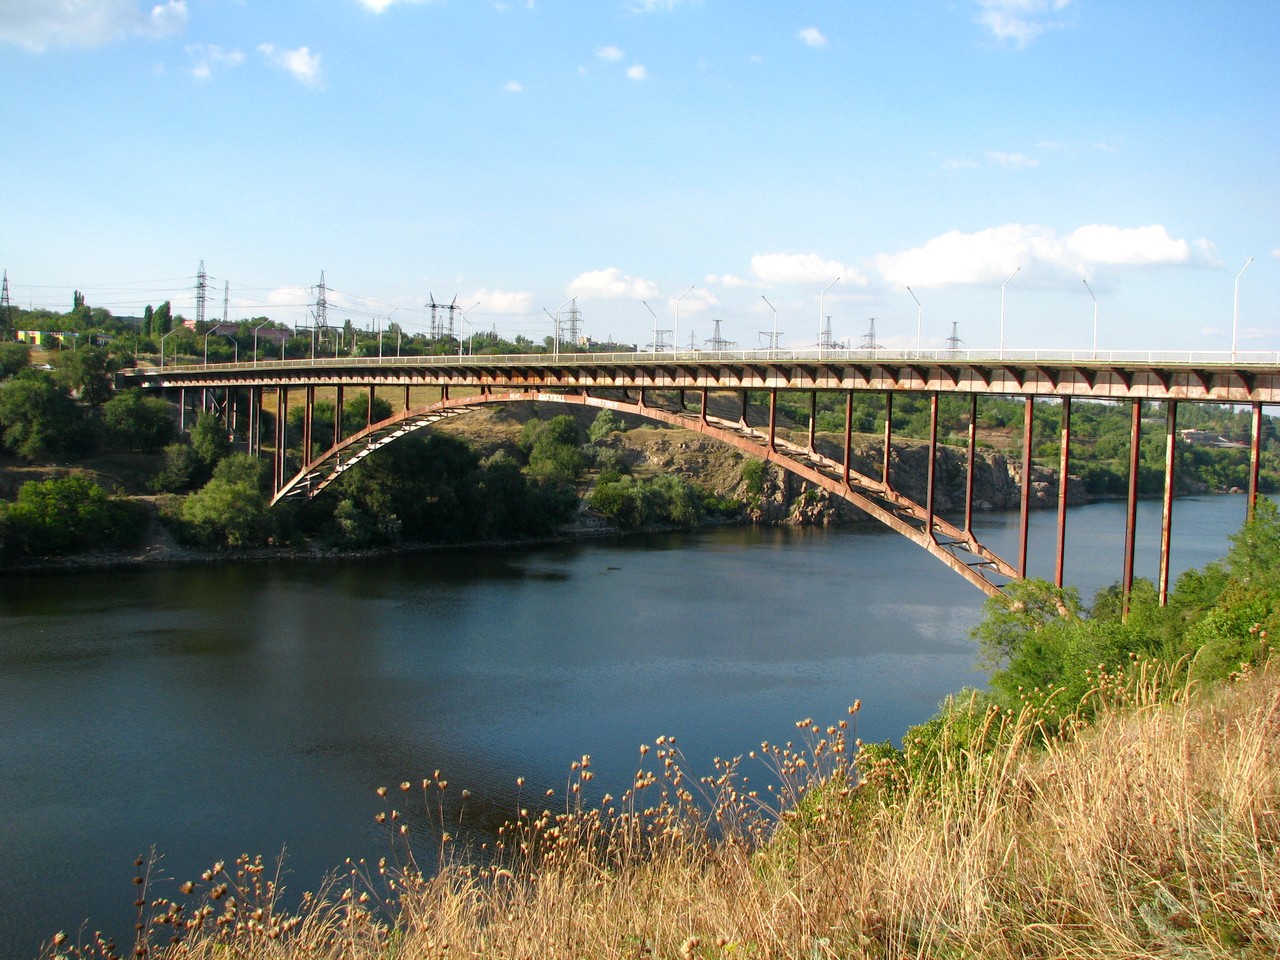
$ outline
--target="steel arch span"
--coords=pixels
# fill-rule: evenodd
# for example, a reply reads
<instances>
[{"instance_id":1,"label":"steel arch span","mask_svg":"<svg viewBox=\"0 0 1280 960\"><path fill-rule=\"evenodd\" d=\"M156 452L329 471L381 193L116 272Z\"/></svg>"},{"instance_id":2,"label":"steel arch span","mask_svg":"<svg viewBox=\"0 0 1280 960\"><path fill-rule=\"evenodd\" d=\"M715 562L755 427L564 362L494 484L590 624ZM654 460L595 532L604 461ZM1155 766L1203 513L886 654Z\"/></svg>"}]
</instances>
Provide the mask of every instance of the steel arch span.
<instances>
[{"instance_id":1,"label":"steel arch span","mask_svg":"<svg viewBox=\"0 0 1280 960\"><path fill-rule=\"evenodd\" d=\"M969 524L963 530L933 512L932 497L936 435L931 446L929 487L930 502L922 506L893 489L886 480L877 480L848 468L847 443L845 464L821 455L812 444L806 448L779 438L773 428L772 410L768 433L748 424L745 414L738 422L710 415L704 407L698 414L649 404L643 391L639 400L606 398L585 393L523 392L487 393L454 399L443 399L416 409L401 411L342 440L305 466L280 486L271 503L316 496L337 478L375 450L420 429L490 404L547 403L588 406L622 412L698 432L767 462L771 462L842 499L918 545L987 594L996 595L1004 584L1021 576L1013 565L977 541Z\"/></svg>"}]
</instances>

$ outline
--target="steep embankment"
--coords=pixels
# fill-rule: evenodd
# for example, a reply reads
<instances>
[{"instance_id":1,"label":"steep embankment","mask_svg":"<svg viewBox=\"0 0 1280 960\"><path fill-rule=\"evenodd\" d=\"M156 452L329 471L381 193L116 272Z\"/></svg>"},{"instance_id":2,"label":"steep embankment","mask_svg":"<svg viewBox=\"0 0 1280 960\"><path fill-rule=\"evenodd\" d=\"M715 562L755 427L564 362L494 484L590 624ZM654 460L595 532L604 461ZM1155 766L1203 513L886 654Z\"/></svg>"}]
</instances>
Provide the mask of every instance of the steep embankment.
<instances>
[{"instance_id":1,"label":"steep embankment","mask_svg":"<svg viewBox=\"0 0 1280 960\"><path fill-rule=\"evenodd\" d=\"M851 505L779 469L770 466L757 486L744 476L743 466L749 458L735 449L696 432L654 425L641 418L622 416L628 428L600 442L619 451L633 473L639 476L677 474L717 494L751 504L750 515L755 522L814 524L857 522L866 516ZM539 407L490 408L436 427L471 440L487 451L516 448L523 422L537 416L574 415L586 430L598 411L549 404ZM981 510L1017 509L1021 494L1020 464L991 449L979 449L975 465L974 506ZM891 447L890 477L896 489L921 504L927 497L928 447L922 441L898 440ZM939 446L936 469L935 505L940 512L962 510L966 491L966 452L963 448ZM854 435L852 468L869 477L878 478L882 471L883 441L878 436ZM1043 508L1057 504L1058 471L1035 465L1032 474L1032 507ZM819 434L816 445L823 454L837 461L843 457L843 438ZM1074 506L1088 500L1081 480L1071 476L1068 486L1068 502ZM799 444L807 444L807 432L784 421L779 434Z\"/></svg>"}]
</instances>

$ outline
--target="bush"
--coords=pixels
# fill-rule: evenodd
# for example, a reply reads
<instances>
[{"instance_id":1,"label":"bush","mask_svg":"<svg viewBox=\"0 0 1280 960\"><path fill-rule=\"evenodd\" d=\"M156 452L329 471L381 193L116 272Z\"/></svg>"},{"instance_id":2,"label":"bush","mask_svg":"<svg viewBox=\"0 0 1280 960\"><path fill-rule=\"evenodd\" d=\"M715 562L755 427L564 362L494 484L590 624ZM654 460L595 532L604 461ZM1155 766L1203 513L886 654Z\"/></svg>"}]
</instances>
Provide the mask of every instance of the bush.
<instances>
[{"instance_id":1,"label":"bush","mask_svg":"<svg viewBox=\"0 0 1280 960\"><path fill-rule=\"evenodd\" d=\"M181 506L180 515L188 539L200 545L212 547L243 547L264 545L270 541L274 528L267 500L254 484L213 478L200 490L188 496Z\"/></svg>"},{"instance_id":2,"label":"bush","mask_svg":"<svg viewBox=\"0 0 1280 960\"><path fill-rule=\"evenodd\" d=\"M81 476L69 476L43 481L31 481L23 484L14 503L0 506L0 544L7 556L38 556L64 554L95 548L128 547L139 542L146 527L145 508L126 500L109 497L98 485Z\"/></svg>"}]
</instances>

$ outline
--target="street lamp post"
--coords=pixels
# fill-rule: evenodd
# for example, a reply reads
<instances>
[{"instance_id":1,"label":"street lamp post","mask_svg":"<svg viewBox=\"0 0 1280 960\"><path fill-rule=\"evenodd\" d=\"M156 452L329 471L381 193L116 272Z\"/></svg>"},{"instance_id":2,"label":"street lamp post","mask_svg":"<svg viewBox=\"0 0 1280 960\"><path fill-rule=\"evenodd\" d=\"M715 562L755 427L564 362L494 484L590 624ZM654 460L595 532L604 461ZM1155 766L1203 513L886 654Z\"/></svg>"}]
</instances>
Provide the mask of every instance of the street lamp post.
<instances>
[{"instance_id":1,"label":"street lamp post","mask_svg":"<svg viewBox=\"0 0 1280 960\"><path fill-rule=\"evenodd\" d=\"M659 345L658 336L658 319L655 313L647 302L642 300L642 303L651 314L654 322L652 347L654 356L657 354Z\"/></svg>"},{"instance_id":2,"label":"street lamp post","mask_svg":"<svg viewBox=\"0 0 1280 960\"><path fill-rule=\"evenodd\" d=\"M264 326L268 325L271 321L267 320L253 328L253 363L256 365L258 361L258 331Z\"/></svg>"},{"instance_id":3,"label":"street lamp post","mask_svg":"<svg viewBox=\"0 0 1280 960\"><path fill-rule=\"evenodd\" d=\"M208 341L210 334L215 331L211 330L206 332L203 345L204 349L204 356L203 361L204 365L208 365Z\"/></svg>"},{"instance_id":4,"label":"street lamp post","mask_svg":"<svg viewBox=\"0 0 1280 960\"><path fill-rule=\"evenodd\" d=\"M466 327L471 327L472 333L471 332L472 341L474 336L474 326L467 318L467 314L477 306L479 305L479 300L470 307L463 311L461 315L462 324ZM463 356L463 342L465 338L460 329L459 344L459 357ZM473 351L470 346L467 353L472 353Z\"/></svg>"},{"instance_id":5,"label":"street lamp post","mask_svg":"<svg viewBox=\"0 0 1280 960\"><path fill-rule=\"evenodd\" d=\"M1233 362L1236 356L1237 348L1238 316L1239 310L1239 291L1240 279L1247 268L1253 262L1254 258L1250 256L1235 279L1234 303L1233 308L1232 343L1231 354Z\"/></svg>"},{"instance_id":6,"label":"street lamp post","mask_svg":"<svg viewBox=\"0 0 1280 960\"><path fill-rule=\"evenodd\" d=\"M679 309L680 301L690 292L694 289L695 285L691 284L675 301L674 310L673 349L673 354L678 350L679 338Z\"/></svg>"},{"instance_id":7,"label":"street lamp post","mask_svg":"<svg viewBox=\"0 0 1280 960\"><path fill-rule=\"evenodd\" d=\"M1093 359L1097 360L1098 342L1098 304L1097 299L1087 282L1087 278L1082 278L1083 282L1093 301Z\"/></svg>"},{"instance_id":8,"label":"street lamp post","mask_svg":"<svg viewBox=\"0 0 1280 960\"><path fill-rule=\"evenodd\" d=\"M770 308L773 313L773 332L771 342L771 349L770 356L772 356L772 351L777 348L778 340L777 317L777 311L768 299L762 293L761 298Z\"/></svg>"},{"instance_id":9,"label":"street lamp post","mask_svg":"<svg viewBox=\"0 0 1280 960\"><path fill-rule=\"evenodd\" d=\"M234 349L233 362L238 364L238 341L229 334L224 333L223 336L230 340L233 344Z\"/></svg>"},{"instance_id":10,"label":"street lamp post","mask_svg":"<svg viewBox=\"0 0 1280 960\"><path fill-rule=\"evenodd\" d=\"M174 326L169 332L162 335L160 342L160 366L163 370L164 362L164 341L170 336L177 332L179 327Z\"/></svg>"},{"instance_id":11,"label":"street lamp post","mask_svg":"<svg viewBox=\"0 0 1280 960\"><path fill-rule=\"evenodd\" d=\"M821 291L819 299L819 316L818 339L818 346L819 358L821 354L823 342L823 327L824 313L823 306L825 293L836 283L842 278L838 276Z\"/></svg>"},{"instance_id":12,"label":"street lamp post","mask_svg":"<svg viewBox=\"0 0 1280 960\"><path fill-rule=\"evenodd\" d=\"M918 307L917 328L917 354L919 355L922 351L922 306L914 293L909 286L906 286L907 291L915 301Z\"/></svg>"},{"instance_id":13,"label":"street lamp post","mask_svg":"<svg viewBox=\"0 0 1280 960\"><path fill-rule=\"evenodd\" d=\"M1001 287L1001 303L1000 326L999 349L999 356L1003 359L1004 353L1005 310L1005 289L1007 285L1021 269L1020 265L1006 280Z\"/></svg>"}]
</instances>

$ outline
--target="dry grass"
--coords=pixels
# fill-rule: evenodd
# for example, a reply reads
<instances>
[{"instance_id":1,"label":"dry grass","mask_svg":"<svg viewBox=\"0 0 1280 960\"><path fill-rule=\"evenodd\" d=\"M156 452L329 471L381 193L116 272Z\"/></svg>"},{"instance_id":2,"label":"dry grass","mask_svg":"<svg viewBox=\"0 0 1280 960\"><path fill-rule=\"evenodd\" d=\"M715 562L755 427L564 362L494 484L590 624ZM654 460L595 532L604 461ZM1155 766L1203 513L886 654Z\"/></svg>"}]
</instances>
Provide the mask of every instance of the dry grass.
<instances>
[{"instance_id":1,"label":"dry grass","mask_svg":"<svg viewBox=\"0 0 1280 960\"><path fill-rule=\"evenodd\" d=\"M141 897L140 922L152 932L143 951L176 958L685 957L721 958L1062 957L1274 957L1280 950L1280 755L1280 678L1270 671L1209 692L1174 686L1169 670L1135 665L1132 677L1101 677L1096 695L1106 702L1093 726L1046 733L1035 711L981 714L977 732L956 738L945 731L933 750L932 775L911 779L897 761L862 755L863 786L852 789L847 725L798 724L803 745L763 748L775 787L759 790L730 762L696 782L683 772L675 742L663 739L648 751L631 791L591 809L575 802L592 777L589 759L575 764L566 800L557 811L522 809L483 862L463 857L447 839L424 864L414 859L404 831L409 812L436 811L448 786L439 776L384 793L395 853L379 865L351 864L332 886L290 914L276 908L276 888L259 860L217 869L183 891L184 906Z\"/></svg>"}]
</instances>

